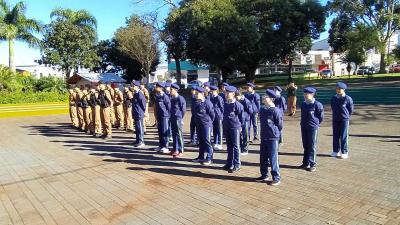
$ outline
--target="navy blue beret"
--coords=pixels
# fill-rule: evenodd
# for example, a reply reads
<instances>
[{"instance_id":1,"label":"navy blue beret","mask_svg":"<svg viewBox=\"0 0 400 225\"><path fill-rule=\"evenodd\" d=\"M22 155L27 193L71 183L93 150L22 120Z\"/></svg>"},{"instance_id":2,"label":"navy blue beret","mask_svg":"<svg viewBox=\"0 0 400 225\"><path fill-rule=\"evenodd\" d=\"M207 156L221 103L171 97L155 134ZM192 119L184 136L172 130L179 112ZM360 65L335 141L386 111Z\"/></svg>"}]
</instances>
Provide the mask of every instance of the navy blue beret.
<instances>
[{"instance_id":1,"label":"navy blue beret","mask_svg":"<svg viewBox=\"0 0 400 225\"><path fill-rule=\"evenodd\" d=\"M218 87L214 86L210 86L210 90L218 90Z\"/></svg>"},{"instance_id":2,"label":"navy blue beret","mask_svg":"<svg viewBox=\"0 0 400 225\"><path fill-rule=\"evenodd\" d=\"M157 81L156 86L164 88L165 87L165 83L163 82L158 82Z\"/></svg>"},{"instance_id":3,"label":"navy blue beret","mask_svg":"<svg viewBox=\"0 0 400 225\"><path fill-rule=\"evenodd\" d=\"M181 89L180 88L180 86L178 84L174 83L172 85L171 83L171 88L173 88L177 90Z\"/></svg>"},{"instance_id":4,"label":"navy blue beret","mask_svg":"<svg viewBox=\"0 0 400 225\"><path fill-rule=\"evenodd\" d=\"M134 81L131 83L135 86L139 86L138 87L142 84L138 81Z\"/></svg>"},{"instance_id":5,"label":"navy blue beret","mask_svg":"<svg viewBox=\"0 0 400 225\"><path fill-rule=\"evenodd\" d=\"M347 85L346 84L342 82L338 82L336 85L337 88L343 89L347 89Z\"/></svg>"},{"instance_id":6,"label":"navy blue beret","mask_svg":"<svg viewBox=\"0 0 400 225\"><path fill-rule=\"evenodd\" d=\"M169 82L165 82L165 87L171 87L171 83Z\"/></svg>"},{"instance_id":7,"label":"navy blue beret","mask_svg":"<svg viewBox=\"0 0 400 225\"><path fill-rule=\"evenodd\" d=\"M277 91L282 92L282 88L278 86L273 87L276 89L274 90L279 90Z\"/></svg>"},{"instance_id":8,"label":"navy blue beret","mask_svg":"<svg viewBox=\"0 0 400 225\"><path fill-rule=\"evenodd\" d=\"M266 91L266 95L271 98L276 98L277 97L275 92L271 89L267 89Z\"/></svg>"},{"instance_id":9,"label":"navy blue beret","mask_svg":"<svg viewBox=\"0 0 400 225\"><path fill-rule=\"evenodd\" d=\"M202 85L205 87L210 87L210 83L208 82L206 82Z\"/></svg>"},{"instance_id":10,"label":"navy blue beret","mask_svg":"<svg viewBox=\"0 0 400 225\"><path fill-rule=\"evenodd\" d=\"M250 82L245 85L253 88L256 86L252 83Z\"/></svg>"},{"instance_id":11,"label":"navy blue beret","mask_svg":"<svg viewBox=\"0 0 400 225\"><path fill-rule=\"evenodd\" d=\"M237 88L233 86L227 86L225 89L225 91L230 92L236 92L237 90Z\"/></svg>"},{"instance_id":12,"label":"navy blue beret","mask_svg":"<svg viewBox=\"0 0 400 225\"><path fill-rule=\"evenodd\" d=\"M197 92L204 93L205 91L205 89L199 86L197 86L193 89L196 90Z\"/></svg>"},{"instance_id":13,"label":"navy blue beret","mask_svg":"<svg viewBox=\"0 0 400 225\"><path fill-rule=\"evenodd\" d=\"M315 93L316 91L316 89L312 87L307 87L303 89L303 92L306 93Z\"/></svg>"}]
</instances>

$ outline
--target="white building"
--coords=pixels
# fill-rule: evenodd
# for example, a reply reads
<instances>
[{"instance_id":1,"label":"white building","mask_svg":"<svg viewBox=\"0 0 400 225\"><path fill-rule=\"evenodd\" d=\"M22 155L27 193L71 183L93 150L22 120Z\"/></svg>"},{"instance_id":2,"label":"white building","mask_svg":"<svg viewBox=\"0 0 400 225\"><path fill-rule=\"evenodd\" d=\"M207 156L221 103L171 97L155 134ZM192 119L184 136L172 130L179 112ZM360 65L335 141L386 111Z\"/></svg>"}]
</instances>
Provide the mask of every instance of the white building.
<instances>
[{"instance_id":1,"label":"white building","mask_svg":"<svg viewBox=\"0 0 400 225\"><path fill-rule=\"evenodd\" d=\"M21 72L26 71L30 73L33 77L38 78L47 77L51 76L56 77L63 79L64 79L64 74L61 68L57 66L47 65L44 64L40 65L36 63L32 63L32 64L21 65L17 65L16 68L17 71Z\"/></svg>"},{"instance_id":2,"label":"white building","mask_svg":"<svg viewBox=\"0 0 400 225\"><path fill-rule=\"evenodd\" d=\"M190 82L190 81L197 80L201 81L202 83L207 82L209 82L210 76L210 74L208 66L202 65L196 65L186 60L187 61L182 61L180 62L181 72L181 80L182 84L186 84ZM168 65L168 79L172 80L173 82L177 80L175 78L176 74L176 63L175 61L171 61Z\"/></svg>"}]
</instances>

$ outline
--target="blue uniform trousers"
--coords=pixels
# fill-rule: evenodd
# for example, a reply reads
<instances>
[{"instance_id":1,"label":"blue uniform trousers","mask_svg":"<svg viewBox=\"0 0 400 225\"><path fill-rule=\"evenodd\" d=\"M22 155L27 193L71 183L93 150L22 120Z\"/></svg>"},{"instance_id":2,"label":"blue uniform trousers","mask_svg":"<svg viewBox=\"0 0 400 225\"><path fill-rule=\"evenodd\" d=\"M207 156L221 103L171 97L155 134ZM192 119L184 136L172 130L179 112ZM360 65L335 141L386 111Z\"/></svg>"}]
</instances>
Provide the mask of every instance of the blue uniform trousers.
<instances>
[{"instance_id":1,"label":"blue uniform trousers","mask_svg":"<svg viewBox=\"0 0 400 225\"><path fill-rule=\"evenodd\" d=\"M260 148L260 172L262 177L268 177L268 162L270 162L271 170L271 174L274 181L278 181L281 179L279 169L279 164L278 155L279 145L278 140L265 140L261 139Z\"/></svg>"},{"instance_id":2,"label":"blue uniform trousers","mask_svg":"<svg viewBox=\"0 0 400 225\"><path fill-rule=\"evenodd\" d=\"M171 119L171 125L173 144L173 149L182 153L183 153L184 147L184 142L182 124L182 119L178 118L174 119Z\"/></svg>"},{"instance_id":3,"label":"blue uniform trousers","mask_svg":"<svg viewBox=\"0 0 400 225\"><path fill-rule=\"evenodd\" d=\"M197 128L199 145L199 154L198 158L200 159L213 160L213 149L211 143L211 131L212 127L208 126L204 126L198 125L195 127ZM206 159L204 155L206 152L207 154Z\"/></svg>"},{"instance_id":4,"label":"blue uniform trousers","mask_svg":"<svg viewBox=\"0 0 400 225\"><path fill-rule=\"evenodd\" d=\"M253 139L257 137L258 135L258 120L257 122L258 117L258 113L255 113L250 115L250 119L248 127L248 135L250 140L251 129L253 128Z\"/></svg>"},{"instance_id":5,"label":"blue uniform trousers","mask_svg":"<svg viewBox=\"0 0 400 225\"><path fill-rule=\"evenodd\" d=\"M250 137L249 134L248 130L249 126L249 121L244 121L244 123L242 125L242 131L240 143L241 144L240 146L241 152L246 152L248 151L249 137Z\"/></svg>"},{"instance_id":6,"label":"blue uniform trousers","mask_svg":"<svg viewBox=\"0 0 400 225\"><path fill-rule=\"evenodd\" d=\"M318 138L318 128L306 128L302 127L301 130L302 140L304 152L303 157L303 165L312 167L316 165L316 159L317 149L316 149Z\"/></svg>"},{"instance_id":7,"label":"blue uniform trousers","mask_svg":"<svg viewBox=\"0 0 400 225\"><path fill-rule=\"evenodd\" d=\"M222 145L222 137L223 133L222 120L216 119L213 122L213 134L214 144L221 145Z\"/></svg>"},{"instance_id":8,"label":"blue uniform trousers","mask_svg":"<svg viewBox=\"0 0 400 225\"><path fill-rule=\"evenodd\" d=\"M196 127L195 118L196 117L192 116L190 122L190 140L192 143L196 143L197 141L197 134L196 136L197 132Z\"/></svg>"},{"instance_id":9,"label":"blue uniform trousers","mask_svg":"<svg viewBox=\"0 0 400 225\"><path fill-rule=\"evenodd\" d=\"M240 157L240 128L230 128L228 129L224 129L225 133L227 149L227 153L228 153L227 157L227 161L226 165L230 167L233 167L240 168L241 164Z\"/></svg>"},{"instance_id":10,"label":"blue uniform trousers","mask_svg":"<svg viewBox=\"0 0 400 225\"><path fill-rule=\"evenodd\" d=\"M343 154L348 154L348 138L349 124L349 120L345 120L343 121L334 121L332 122L333 134L333 152L337 152L336 153L340 152Z\"/></svg>"},{"instance_id":11,"label":"blue uniform trousers","mask_svg":"<svg viewBox=\"0 0 400 225\"><path fill-rule=\"evenodd\" d=\"M135 124L135 128L136 140L135 144L140 144L144 143L144 127L143 118L141 119L136 119L134 120Z\"/></svg>"},{"instance_id":12,"label":"blue uniform trousers","mask_svg":"<svg viewBox=\"0 0 400 225\"><path fill-rule=\"evenodd\" d=\"M167 117L161 117L157 118L157 124L159 139L159 147L162 148L167 148L168 146L168 130L169 118Z\"/></svg>"},{"instance_id":13,"label":"blue uniform trousers","mask_svg":"<svg viewBox=\"0 0 400 225\"><path fill-rule=\"evenodd\" d=\"M168 138L172 138L172 129L171 128L172 124L171 117L168 122Z\"/></svg>"}]
</instances>

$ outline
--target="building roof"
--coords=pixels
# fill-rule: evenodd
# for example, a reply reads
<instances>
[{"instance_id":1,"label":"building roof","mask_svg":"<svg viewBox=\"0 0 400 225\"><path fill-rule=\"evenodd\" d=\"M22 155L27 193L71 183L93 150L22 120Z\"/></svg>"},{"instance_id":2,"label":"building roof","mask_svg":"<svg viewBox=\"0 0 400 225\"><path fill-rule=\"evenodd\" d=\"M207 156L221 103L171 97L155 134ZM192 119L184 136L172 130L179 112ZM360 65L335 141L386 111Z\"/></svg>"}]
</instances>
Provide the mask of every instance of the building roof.
<instances>
[{"instance_id":1,"label":"building roof","mask_svg":"<svg viewBox=\"0 0 400 225\"><path fill-rule=\"evenodd\" d=\"M75 73L73 76L68 79L68 83L70 84L74 84L81 80L82 79L86 80L92 83L97 83L101 82L108 83L126 83L126 80L118 76L114 73Z\"/></svg>"},{"instance_id":2,"label":"building roof","mask_svg":"<svg viewBox=\"0 0 400 225\"><path fill-rule=\"evenodd\" d=\"M330 46L328 42L328 39L324 39L313 43L312 48L311 46L311 51L328 51L330 50Z\"/></svg>"},{"instance_id":3,"label":"building roof","mask_svg":"<svg viewBox=\"0 0 400 225\"><path fill-rule=\"evenodd\" d=\"M208 66L204 65L198 65L194 64L189 61L180 61L181 70L187 70L185 71L194 70L209 70ZM176 65L175 61L171 61L168 65L168 69L169 71L174 70L176 70Z\"/></svg>"}]
</instances>

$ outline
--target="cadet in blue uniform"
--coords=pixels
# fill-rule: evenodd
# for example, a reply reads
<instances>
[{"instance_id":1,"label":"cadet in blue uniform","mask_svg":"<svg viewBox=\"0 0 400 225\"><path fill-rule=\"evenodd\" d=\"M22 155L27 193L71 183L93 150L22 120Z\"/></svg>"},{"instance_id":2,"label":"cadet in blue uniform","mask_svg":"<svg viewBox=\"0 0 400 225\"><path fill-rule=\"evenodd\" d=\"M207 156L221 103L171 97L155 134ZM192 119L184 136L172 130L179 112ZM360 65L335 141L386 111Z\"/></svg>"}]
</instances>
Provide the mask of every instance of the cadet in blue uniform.
<instances>
[{"instance_id":1,"label":"cadet in blue uniform","mask_svg":"<svg viewBox=\"0 0 400 225\"><path fill-rule=\"evenodd\" d=\"M241 103L243 107L243 111L242 115L244 119L243 119L241 132L241 136L240 145L241 155L247 155L248 153L249 138L248 129L250 121L250 115L253 114L253 108L249 100L242 95L242 94L238 89L236 93L236 98L239 103Z\"/></svg>"},{"instance_id":2,"label":"cadet in blue uniform","mask_svg":"<svg viewBox=\"0 0 400 225\"><path fill-rule=\"evenodd\" d=\"M222 82L219 86L219 95L223 98L224 102L226 100L225 97L225 89L228 85L229 87L229 84L225 82L223 84Z\"/></svg>"},{"instance_id":3,"label":"cadet in blue uniform","mask_svg":"<svg viewBox=\"0 0 400 225\"><path fill-rule=\"evenodd\" d=\"M197 103L196 93L194 86L191 90L191 112L190 129L190 140L188 144L189 144L192 146L197 146L198 143L197 138L197 132L195 118L195 106Z\"/></svg>"},{"instance_id":4,"label":"cadet in blue uniform","mask_svg":"<svg viewBox=\"0 0 400 225\"><path fill-rule=\"evenodd\" d=\"M282 120L283 122L284 113L286 112L287 108L287 106L285 98L281 95L282 89L281 87L277 86L275 86L274 89L275 89L276 97L274 101L275 106L280 109L281 113ZM283 133L281 129L281 135L279 140L279 144L283 144Z\"/></svg>"},{"instance_id":5,"label":"cadet in blue uniform","mask_svg":"<svg viewBox=\"0 0 400 225\"><path fill-rule=\"evenodd\" d=\"M304 152L302 165L300 167L306 169L311 172L315 172L316 168L317 143L318 137L318 133L319 127L322 122L324 118L324 112L323 105L314 98L315 93L316 89L312 87L305 87L304 90L304 101L301 106L301 132Z\"/></svg>"},{"instance_id":6,"label":"cadet in blue uniform","mask_svg":"<svg viewBox=\"0 0 400 225\"><path fill-rule=\"evenodd\" d=\"M194 109L196 125L198 137L199 145L199 156L192 161L196 162L200 162L204 165L211 165L213 158L213 149L211 143L211 134L212 124L215 116L213 104L205 97L205 89L201 87L195 87L196 93L197 102ZM207 154L206 159L204 156L205 152Z\"/></svg>"},{"instance_id":7,"label":"cadet in blue uniform","mask_svg":"<svg viewBox=\"0 0 400 225\"><path fill-rule=\"evenodd\" d=\"M170 122L171 120L171 126L173 143L173 147L172 156L175 157L182 157L183 155L184 148L183 131L183 120L186 110L186 103L185 98L178 94L178 90L180 89L179 85L175 84L171 84L171 117Z\"/></svg>"},{"instance_id":8,"label":"cadet in blue uniform","mask_svg":"<svg viewBox=\"0 0 400 225\"><path fill-rule=\"evenodd\" d=\"M256 86L252 83L247 83L247 92L245 95L246 98L250 101L252 108L253 111L252 112L250 115L250 122L248 128L248 134L250 139L251 129L252 127L253 129L253 141L259 140L258 139L258 122L257 124L258 115L260 108L260 95L254 91L254 87Z\"/></svg>"},{"instance_id":9,"label":"cadet in blue uniform","mask_svg":"<svg viewBox=\"0 0 400 225\"><path fill-rule=\"evenodd\" d=\"M165 83L165 89L164 87L165 93L170 99L171 101L171 85L172 83L168 81L166 82ZM172 142L172 136L171 123L171 119L169 119L168 126L168 138L169 142Z\"/></svg>"},{"instance_id":10,"label":"cadet in blue uniform","mask_svg":"<svg viewBox=\"0 0 400 225\"><path fill-rule=\"evenodd\" d=\"M204 91L206 99L210 100L210 96L211 98L210 93L210 86L211 86L209 82L205 82L203 85L204 90L205 88L205 93Z\"/></svg>"},{"instance_id":11,"label":"cadet in blue uniform","mask_svg":"<svg viewBox=\"0 0 400 225\"><path fill-rule=\"evenodd\" d=\"M339 82L336 85L336 95L332 97L331 101L332 115L333 140L333 151L331 155L334 157L339 157L343 159L348 159L348 140L349 122L350 118L354 111L354 106L352 98L345 93L347 86L345 83Z\"/></svg>"},{"instance_id":12,"label":"cadet in blue uniform","mask_svg":"<svg viewBox=\"0 0 400 225\"><path fill-rule=\"evenodd\" d=\"M270 89L267 89L266 94L262 97L263 105L260 109L259 115L260 123L260 137L261 141L260 146L260 170L261 176L255 180L260 182L264 182L268 180L268 162L270 162L271 168L272 181L270 184L274 186L279 185L281 179L279 169L279 165L278 154L279 146L280 130L282 130L282 119L280 111L274 104L274 99L277 97L274 91Z\"/></svg>"},{"instance_id":13,"label":"cadet in blue uniform","mask_svg":"<svg viewBox=\"0 0 400 225\"><path fill-rule=\"evenodd\" d=\"M225 90L226 100L224 107L224 111L223 124L226 141L228 155L227 156L227 161L223 168L224 170L228 170L229 173L233 173L240 170L241 165L240 156L240 132L243 122L244 124L243 109L243 105L236 100L235 97L236 88L232 86L227 86Z\"/></svg>"},{"instance_id":14,"label":"cadet in blue uniform","mask_svg":"<svg viewBox=\"0 0 400 225\"><path fill-rule=\"evenodd\" d=\"M211 102L214 106L215 118L213 122L213 128L214 148L216 150L222 150L222 140L223 128L222 124L224 108L224 101L220 95L218 95L218 89L215 85L210 87L211 93L210 98Z\"/></svg>"},{"instance_id":15,"label":"cadet in blue uniform","mask_svg":"<svg viewBox=\"0 0 400 225\"><path fill-rule=\"evenodd\" d=\"M164 153L171 153L168 149L168 127L170 115L170 98L165 94L163 90L165 86L165 83L160 82L156 82L156 91L155 100L156 108L157 124L159 139L159 145L157 149L159 152Z\"/></svg>"},{"instance_id":16,"label":"cadet in blue uniform","mask_svg":"<svg viewBox=\"0 0 400 225\"><path fill-rule=\"evenodd\" d=\"M143 121L146 108L146 99L144 95L140 90L140 85L141 85L139 81L134 81L133 84L133 89L132 110L132 114L134 119L136 138L135 147L141 148L140 147L145 147L144 140L144 121Z\"/></svg>"}]
</instances>

